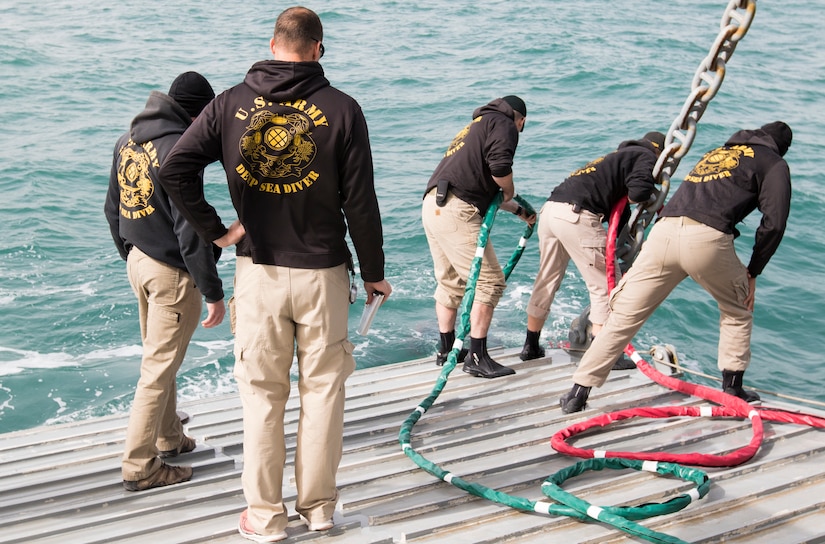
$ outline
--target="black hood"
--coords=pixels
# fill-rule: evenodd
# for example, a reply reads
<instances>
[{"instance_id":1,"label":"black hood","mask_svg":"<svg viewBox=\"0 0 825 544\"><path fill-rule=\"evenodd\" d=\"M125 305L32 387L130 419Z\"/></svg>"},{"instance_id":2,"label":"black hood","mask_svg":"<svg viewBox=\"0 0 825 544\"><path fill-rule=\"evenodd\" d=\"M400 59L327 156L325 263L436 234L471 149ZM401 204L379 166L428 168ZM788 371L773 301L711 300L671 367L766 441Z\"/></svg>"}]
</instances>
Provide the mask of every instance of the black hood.
<instances>
[{"instance_id":1,"label":"black hood","mask_svg":"<svg viewBox=\"0 0 825 544\"><path fill-rule=\"evenodd\" d=\"M130 131L130 137L135 143L142 144L148 141L172 134L182 134L192 121L190 115L176 102L166 94L156 91L151 91L144 110L132 120Z\"/></svg>"},{"instance_id":2,"label":"black hood","mask_svg":"<svg viewBox=\"0 0 825 544\"><path fill-rule=\"evenodd\" d=\"M763 125L760 129L773 139L777 145L780 156L784 156L791 144L793 136L791 128L785 123L781 121L777 121Z\"/></svg>"},{"instance_id":3,"label":"black hood","mask_svg":"<svg viewBox=\"0 0 825 544\"><path fill-rule=\"evenodd\" d=\"M476 109L472 115L475 118L486 113L493 112L502 113L511 119L515 119L515 111L509 103L502 98L497 98L487 104Z\"/></svg>"},{"instance_id":4,"label":"black hood","mask_svg":"<svg viewBox=\"0 0 825 544\"><path fill-rule=\"evenodd\" d=\"M622 149L633 146L639 146L650 150L655 153L658 153L660 150L648 139L643 138L636 140L629 140L621 142L616 149Z\"/></svg>"},{"instance_id":5,"label":"black hood","mask_svg":"<svg viewBox=\"0 0 825 544\"><path fill-rule=\"evenodd\" d=\"M286 101L297 98L306 98L321 89L330 86L329 81L325 78L323 69L318 62L292 62L272 60L256 62L248 72L244 80L245 84L263 97L276 102Z\"/></svg>"},{"instance_id":6,"label":"black hood","mask_svg":"<svg viewBox=\"0 0 825 544\"><path fill-rule=\"evenodd\" d=\"M767 132L761 129L745 129L735 132L727 141L725 145L733 145L742 144L761 145L765 146L773 150L782 157L790 144L790 141L784 142L777 142L776 139Z\"/></svg>"}]
</instances>

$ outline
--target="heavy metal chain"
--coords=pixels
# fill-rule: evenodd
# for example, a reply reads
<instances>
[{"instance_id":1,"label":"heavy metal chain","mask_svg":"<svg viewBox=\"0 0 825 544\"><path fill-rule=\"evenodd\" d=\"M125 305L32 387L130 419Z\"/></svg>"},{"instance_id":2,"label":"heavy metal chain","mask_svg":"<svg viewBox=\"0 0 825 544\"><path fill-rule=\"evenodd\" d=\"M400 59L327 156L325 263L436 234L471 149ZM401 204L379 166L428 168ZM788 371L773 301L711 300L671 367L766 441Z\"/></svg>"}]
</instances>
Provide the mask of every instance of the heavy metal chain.
<instances>
[{"instance_id":1,"label":"heavy metal chain","mask_svg":"<svg viewBox=\"0 0 825 544\"><path fill-rule=\"evenodd\" d=\"M619 260L623 271L629 268L641 248L645 231L663 205L670 186L670 180L680 161L688 152L695 138L697 124L708 104L720 88L726 72L726 64L732 55L739 41L748 31L756 10L756 0L730 0L721 19L721 29L709 53L701 62L692 80L692 90L685 102L679 115L673 122L666 135L665 146L653 170L653 177L662 188L654 192L655 198L639 205L635 208L627 225L620 234L617 240L616 256Z\"/></svg>"}]
</instances>

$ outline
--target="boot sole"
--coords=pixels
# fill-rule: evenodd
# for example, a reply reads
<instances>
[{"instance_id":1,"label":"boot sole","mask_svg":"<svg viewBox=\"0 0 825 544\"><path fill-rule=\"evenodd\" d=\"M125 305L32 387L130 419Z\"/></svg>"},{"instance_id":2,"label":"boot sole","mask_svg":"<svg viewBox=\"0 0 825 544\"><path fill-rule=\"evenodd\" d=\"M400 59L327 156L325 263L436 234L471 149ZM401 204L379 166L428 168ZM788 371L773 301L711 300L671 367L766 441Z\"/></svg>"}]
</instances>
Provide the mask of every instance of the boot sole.
<instances>
[{"instance_id":1,"label":"boot sole","mask_svg":"<svg viewBox=\"0 0 825 544\"><path fill-rule=\"evenodd\" d=\"M501 374L486 374L475 370L463 368L463 372L470 374L471 376L483 378L488 379L513 375L515 374L515 371Z\"/></svg>"},{"instance_id":2,"label":"boot sole","mask_svg":"<svg viewBox=\"0 0 825 544\"><path fill-rule=\"evenodd\" d=\"M533 360L535 359L544 358L545 356L545 352L533 353L532 352L527 354L523 353L519 355L520 360L525 361Z\"/></svg>"}]
</instances>

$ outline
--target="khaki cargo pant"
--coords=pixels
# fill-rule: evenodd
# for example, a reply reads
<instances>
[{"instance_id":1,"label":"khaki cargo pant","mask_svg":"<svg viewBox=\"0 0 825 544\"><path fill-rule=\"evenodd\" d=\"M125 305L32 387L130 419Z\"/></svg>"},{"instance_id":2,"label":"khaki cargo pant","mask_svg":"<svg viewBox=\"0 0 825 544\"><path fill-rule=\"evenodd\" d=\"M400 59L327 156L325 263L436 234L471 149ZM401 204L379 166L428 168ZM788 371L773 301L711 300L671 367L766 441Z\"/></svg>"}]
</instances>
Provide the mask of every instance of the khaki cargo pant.
<instances>
[{"instance_id":1,"label":"khaki cargo pant","mask_svg":"<svg viewBox=\"0 0 825 544\"><path fill-rule=\"evenodd\" d=\"M552 303L565 275L570 259L574 262L586 285L590 296L590 322L603 325L607 317L609 296L605 262L606 232L600 216L586 210L574 212L572 204L549 201L542 206L537 232L539 237L540 263L527 309L528 315L545 320L549 316ZM621 275L617 265L615 277L617 283Z\"/></svg>"},{"instance_id":2,"label":"khaki cargo pant","mask_svg":"<svg viewBox=\"0 0 825 544\"><path fill-rule=\"evenodd\" d=\"M297 489L296 511L313 523L331 519L337 502L336 473L342 456L345 380L354 370L353 346L348 339L349 281L346 265L325 269L300 269L254 264L249 257L237 257L233 306L235 326L235 374L243 408L244 448L242 482L250 524L260 534L276 534L286 529L288 518L282 495L283 475L287 449L284 417L291 386L290 371L297 351L300 408L295 449L295 482Z\"/></svg>"},{"instance_id":3,"label":"khaki cargo pant","mask_svg":"<svg viewBox=\"0 0 825 544\"><path fill-rule=\"evenodd\" d=\"M476 207L449 193L445 205L441 207L437 207L434 188L423 198L422 209L422 220L434 265L434 273L437 284L434 299L446 308L456 309L460 306L470 274L470 267L475 256L478 245L478 238L483 220ZM474 303L484 304L495 308L504 292L506 284L503 272L497 259L492 240L485 247L476 285Z\"/></svg>"},{"instance_id":4,"label":"khaki cargo pant","mask_svg":"<svg viewBox=\"0 0 825 544\"><path fill-rule=\"evenodd\" d=\"M139 317L143 350L140 373L127 429L122 467L122 479L134 481L148 477L160 468L161 462L157 456L159 450L177 449L183 438L183 429L176 411L176 377L193 334L201 318L202 297L189 273L151 258L134 246L127 257L127 271L130 283L138 301Z\"/></svg>"},{"instance_id":5,"label":"khaki cargo pant","mask_svg":"<svg viewBox=\"0 0 825 544\"><path fill-rule=\"evenodd\" d=\"M655 223L638 257L611 295L610 304L611 312L604 326L584 355L573 377L575 383L585 386L601 386L606 379L616 358L655 310L679 283L688 276L701 286L716 300L720 313L720 329L717 364L720 370L740 371L747 369L751 355L750 346L752 327L752 314L744 303L749 291L747 270L737 256L732 236L685 217L664 217Z\"/></svg>"}]
</instances>

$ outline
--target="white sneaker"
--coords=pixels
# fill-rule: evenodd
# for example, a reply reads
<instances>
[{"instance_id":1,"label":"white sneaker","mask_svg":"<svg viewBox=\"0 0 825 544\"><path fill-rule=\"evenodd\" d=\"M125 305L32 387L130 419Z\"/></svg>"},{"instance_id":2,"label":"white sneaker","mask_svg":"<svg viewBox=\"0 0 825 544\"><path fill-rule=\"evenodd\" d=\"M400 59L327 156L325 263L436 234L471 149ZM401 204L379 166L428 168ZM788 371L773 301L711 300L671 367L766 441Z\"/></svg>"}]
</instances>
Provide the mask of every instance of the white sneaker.
<instances>
[{"instance_id":1,"label":"white sneaker","mask_svg":"<svg viewBox=\"0 0 825 544\"><path fill-rule=\"evenodd\" d=\"M256 533L248 524L248 511L244 510L240 515L238 526L238 530L241 536L245 539L260 543L265 543L278 542L284 540L288 537L287 533L284 531L280 533L269 535L264 535Z\"/></svg>"},{"instance_id":2,"label":"white sneaker","mask_svg":"<svg viewBox=\"0 0 825 544\"><path fill-rule=\"evenodd\" d=\"M303 516L301 516L301 520L305 523L310 531L325 531L330 529L334 526L334 522L331 518L323 521L317 522L311 522Z\"/></svg>"}]
</instances>

